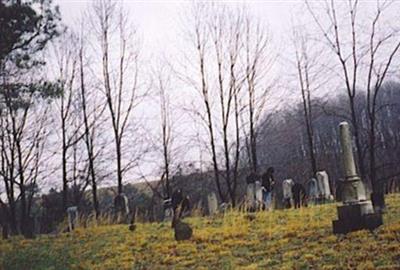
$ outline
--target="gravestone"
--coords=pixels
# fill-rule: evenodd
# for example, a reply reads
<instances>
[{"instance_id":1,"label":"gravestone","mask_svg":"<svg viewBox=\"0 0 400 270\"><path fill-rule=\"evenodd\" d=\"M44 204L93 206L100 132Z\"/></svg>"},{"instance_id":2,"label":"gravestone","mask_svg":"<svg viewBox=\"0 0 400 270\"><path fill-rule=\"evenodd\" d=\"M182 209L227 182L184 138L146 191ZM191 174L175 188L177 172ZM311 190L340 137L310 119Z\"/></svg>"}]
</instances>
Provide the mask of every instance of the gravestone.
<instances>
[{"instance_id":1,"label":"gravestone","mask_svg":"<svg viewBox=\"0 0 400 270\"><path fill-rule=\"evenodd\" d=\"M249 183L247 184L246 193L246 204L247 210L253 211L256 209L256 205L255 188L255 183Z\"/></svg>"},{"instance_id":2,"label":"gravestone","mask_svg":"<svg viewBox=\"0 0 400 270\"><path fill-rule=\"evenodd\" d=\"M130 222L129 226L129 230L131 231L135 231L136 227L136 226L135 222L137 213L137 209L136 208L133 212Z\"/></svg>"},{"instance_id":3,"label":"gravestone","mask_svg":"<svg viewBox=\"0 0 400 270\"><path fill-rule=\"evenodd\" d=\"M119 194L114 198L114 208L117 221L118 222L123 223L127 223L129 218L130 209L129 208L129 201L127 196L123 193Z\"/></svg>"},{"instance_id":4,"label":"gravestone","mask_svg":"<svg viewBox=\"0 0 400 270\"><path fill-rule=\"evenodd\" d=\"M180 220L175 220L177 221L173 224L175 240L178 241L188 240L192 237L193 231L193 229L187 223L183 222Z\"/></svg>"},{"instance_id":5,"label":"gravestone","mask_svg":"<svg viewBox=\"0 0 400 270\"><path fill-rule=\"evenodd\" d=\"M285 206L286 207L290 208L293 203L293 201L292 186L294 185L294 181L291 179L286 179L282 182L283 198Z\"/></svg>"},{"instance_id":6,"label":"gravestone","mask_svg":"<svg viewBox=\"0 0 400 270\"><path fill-rule=\"evenodd\" d=\"M163 220L166 221L172 221L173 217L173 211L172 202L171 198L168 198L163 201L163 205L164 215Z\"/></svg>"},{"instance_id":7,"label":"gravestone","mask_svg":"<svg viewBox=\"0 0 400 270\"><path fill-rule=\"evenodd\" d=\"M254 184L255 192L256 208L259 209L261 209L264 203L263 202L263 197L262 186L260 181L255 181L255 186Z\"/></svg>"},{"instance_id":8,"label":"gravestone","mask_svg":"<svg viewBox=\"0 0 400 270\"><path fill-rule=\"evenodd\" d=\"M213 192L211 192L211 193L207 195L207 199L208 213L209 215L213 215L217 213L218 211L218 202L216 194Z\"/></svg>"},{"instance_id":9,"label":"gravestone","mask_svg":"<svg viewBox=\"0 0 400 270\"><path fill-rule=\"evenodd\" d=\"M357 175L352 148L352 143L349 125L346 121L339 124L340 132L340 140L342 151L342 156L345 178L341 184L342 186L342 194L341 194L343 205L337 207L338 215L338 220L333 220L333 232L336 234L345 234L349 232L364 229L372 230L383 224L381 213L375 213L371 201L367 199L365 188L359 176Z\"/></svg>"},{"instance_id":10,"label":"gravestone","mask_svg":"<svg viewBox=\"0 0 400 270\"><path fill-rule=\"evenodd\" d=\"M67 207L68 223L68 228L70 232L74 230L77 224L78 216L78 210L77 206Z\"/></svg>"},{"instance_id":11,"label":"gravestone","mask_svg":"<svg viewBox=\"0 0 400 270\"><path fill-rule=\"evenodd\" d=\"M230 204L224 202L220 204L219 207L218 211L221 213L224 213L229 209L230 205Z\"/></svg>"},{"instance_id":12,"label":"gravestone","mask_svg":"<svg viewBox=\"0 0 400 270\"><path fill-rule=\"evenodd\" d=\"M307 190L308 196L311 201L315 203L317 198L318 198L318 193L317 180L315 178L311 178L308 182L307 185Z\"/></svg>"},{"instance_id":13,"label":"gravestone","mask_svg":"<svg viewBox=\"0 0 400 270\"><path fill-rule=\"evenodd\" d=\"M318 171L316 174L317 182L318 194L320 199L325 200L332 200L333 198L330 188L329 181L329 177L326 171Z\"/></svg>"}]
</instances>

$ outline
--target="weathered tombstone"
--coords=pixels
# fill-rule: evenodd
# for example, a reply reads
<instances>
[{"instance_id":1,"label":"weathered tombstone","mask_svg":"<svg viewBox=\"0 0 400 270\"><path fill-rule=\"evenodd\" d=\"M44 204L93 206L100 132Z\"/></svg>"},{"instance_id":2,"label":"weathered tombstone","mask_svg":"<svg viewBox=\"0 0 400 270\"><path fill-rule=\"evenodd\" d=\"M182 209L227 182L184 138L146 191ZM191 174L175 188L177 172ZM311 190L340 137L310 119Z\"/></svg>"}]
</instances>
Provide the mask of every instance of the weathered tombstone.
<instances>
[{"instance_id":1,"label":"weathered tombstone","mask_svg":"<svg viewBox=\"0 0 400 270\"><path fill-rule=\"evenodd\" d=\"M246 193L246 205L248 210L255 210L256 206L255 188L255 183L249 183L247 184Z\"/></svg>"},{"instance_id":2,"label":"weathered tombstone","mask_svg":"<svg viewBox=\"0 0 400 270\"><path fill-rule=\"evenodd\" d=\"M230 205L230 204L224 202L219 205L219 210L217 210L221 213L224 213L229 209Z\"/></svg>"},{"instance_id":3,"label":"weathered tombstone","mask_svg":"<svg viewBox=\"0 0 400 270\"><path fill-rule=\"evenodd\" d=\"M173 211L172 202L171 198L168 198L163 201L164 216L163 219L165 221L172 221L173 215L174 214Z\"/></svg>"},{"instance_id":4,"label":"weathered tombstone","mask_svg":"<svg viewBox=\"0 0 400 270\"><path fill-rule=\"evenodd\" d=\"M247 210L253 211L257 210L259 205L257 195L257 188L259 188L261 192L261 199L260 203L262 201L262 197L261 184L259 181L259 177L256 173L252 172L247 176L246 181L247 185L246 192L246 204Z\"/></svg>"},{"instance_id":5,"label":"weathered tombstone","mask_svg":"<svg viewBox=\"0 0 400 270\"><path fill-rule=\"evenodd\" d=\"M137 209L136 208L133 212L132 216L130 221L129 228L130 231L134 231L136 229L136 225L135 222L137 213Z\"/></svg>"},{"instance_id":6,"label":"weathered tombstone","mask_svg":"<svg viewBox=\"0 0 400 270\"><path fill-rule=\"evenodd\" d=\"M78 210L77 206L67 207L68 223L68 227L70 232L74 230L76 226L78 217Z\"/></svg>"},{"instance_id":7,"label":"weathered tombstone","mask_svg":"<svg viewBox=\"0 0 400 270\"><path fill-rule=\"evenodd\" d=\"M336 234L345 234L349 232L364 229L368 229L372 230L383 224L381 213L375 213L371 201L367 199L365 188L360 178L357 174L354 159L352 148L351 137L348 122L343 122L339 124L340 132L340 139L342 151L342 156L345 174L345 178L342 184L342 197L343 205L337 207L338 215L338 220L333 220L333 232Z\"/></svg>"},{"instance_id":8,"label":"weathered tombstone","mask_svg":"<svg viewBox=\"0 0 400 270\"><path fill-rule=\"evenodd\" d=\"M174 211L174 214L173 219L171 223L173 230L174 228L175 239L178 241L186 240L190 239L193 233L193 229L186 223L182 221L181 220L181 215L182 217L181 211L185 211L184 210L181 203Z\"/></svg>"},{"instance_id":9,"label":"weathered tombstone","mask_svg":"<svg viewBox=\"0 0 400 270\"><path fill-rule=\"evenodd\" d=\"M326 171L318 171L316 174L318 191L319 197L323 200L332 200L333 198L330 188L329 181L329 177Z\"/></svg>"},{"instance_id":10,"label":"weathered tombstone","mask_svg":"<svg viewBox=\"0 0 400 270\"><path fill-rule=\"evenodd\" d=\"M264 203L263 202L263 197L262 186L260 181L255 181L255 186L254 184L255 192L256 208L259 209L261 209Z\"/></svg>"},{"instance_id":11,"label":"weathered tombstone","mask_svg":"<svg viewBox=\"0 0 400 270\"><path fill-rule=\"evenodd\" d=\"M175 240L177 241L181 241L190 239L191 238L193 233L193 229L189 226L190 225L179 220L178 220L173 224L174 230Z\"/></svg>"},{"instance_id":12,"label":"weathered tombstone","mask_svg":"<svg viewBox=\"0 0 400 270\"><path fill-rule=\"evenodd\" d=\"M183 199L180 205L181 209L180 216L180 218L186 217L191 215L191 205L190 198L187 194Z\"/></svg>"},{"instance_id":13,"label":"weathered tombstone","mask_svg":"<svg viewBox=\"0 0 400 270\"><path fill-rule=\"evenodd\" d=\"M130 211L129 208L129 201L127 197L124 193L121 193L114 198L114 208L117 219L117 222L126 223L128 220Z\"/></svg>"},{"instance_id":14,"label":"weathered tombstone","mask_svg":"<svg viewBox=\"0 0 400 270\"><path fill-rule=\"evenodd\" d=\"M283 196L284 202L286 208L290 208L293 203L291 202L293 201L292 186L294 185L294 181L291 179L285 179L282 183Z\"/></svg>"},{"instance_id":15,"label":"weathered tombstone","mask_svg":"<svg viewBox=\"0 0 400 270\"><path fill-rule=\"evenodd\" d=\"M307 185L307 189L309 200L310 200L315 203L317 198L318 198L318 193L317 180L314 178L312 178L308 181Z\"/></svg>"},{"instance_id":16,"label":"weathered tombstone","mask_svg":"<svg viewBox=\"0 0 400 270\"><path fill-rule=\"evenodd\" d=\"M211 192L211 193L207 195L207 199L208 213L209 215L213 215L217 213L218 211L218 202L216 194L213 192Z\"/></svg>"}]
</instances>

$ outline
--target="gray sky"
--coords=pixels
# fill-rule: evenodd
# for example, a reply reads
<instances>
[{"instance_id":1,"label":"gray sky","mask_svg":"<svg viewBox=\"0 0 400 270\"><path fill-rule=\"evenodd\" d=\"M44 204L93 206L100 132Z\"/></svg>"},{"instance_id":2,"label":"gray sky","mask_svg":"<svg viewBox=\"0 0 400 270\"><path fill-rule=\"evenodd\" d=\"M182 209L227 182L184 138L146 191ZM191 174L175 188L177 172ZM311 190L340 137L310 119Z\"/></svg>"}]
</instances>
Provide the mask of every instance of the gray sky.
<instances>
[{"instance_id":1,"label":"gray sky","mask_svg":"<svg viewBox=\"0 0 400 270\"><path fill-rule=\"evenodd\" d=\"M137 24L144 43L145 53L156 52L168 50L167 44L173 44L177 36L181 35L182 25L181 17L189 7L192 1L144 1L126 0L123 5L129 10L133 17L133 21ZM230 5L236 5L244 3L248 5L252 13L269 25L274 37L280 39L281 35L290 24L290 16L292 8L301 4L302 0L283 1L269 0L263 1L216 1L227 3ZM67 25L73 23L80 15L83 10L90 5L91 1L87 0L56 0L55 3L59 5L64 21Z\"/></svg>"}]
</instances>

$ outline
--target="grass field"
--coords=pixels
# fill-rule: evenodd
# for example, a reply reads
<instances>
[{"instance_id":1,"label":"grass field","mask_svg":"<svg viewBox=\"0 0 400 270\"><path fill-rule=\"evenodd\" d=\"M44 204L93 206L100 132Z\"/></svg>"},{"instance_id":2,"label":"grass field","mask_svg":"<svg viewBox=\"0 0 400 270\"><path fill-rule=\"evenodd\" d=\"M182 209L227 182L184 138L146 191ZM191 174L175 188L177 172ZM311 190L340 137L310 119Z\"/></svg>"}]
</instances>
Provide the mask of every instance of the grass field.
<instances>
[{"instance_id":1,"label":"grass field","mask_svg":"<svg viewBox=\"0 0 400 270\"><path fill-rule=\"evenodd\" d=\"M84 229L80 228L70 234L61 234L57 236L42 236L30 241L16 237L0 243L0 269L14 269L18 270L33 269L52 269L56 270L67 269L364 269L400 269L400 194L387 197L388 210L384 217L384 225L373 234L367 231L354 232L346 236L338 237L332 234L331 221L336 218L336 208L334 204L311 207L299 210L280 210L258 213L254 220L249 219L247 214L233 211L223 216L208 218L193 217L185 220L195 229L191 241L175 242L169 223L138 224L136 231L130 232L127 225L102 226Z\"/></svg>"}]
</instances>

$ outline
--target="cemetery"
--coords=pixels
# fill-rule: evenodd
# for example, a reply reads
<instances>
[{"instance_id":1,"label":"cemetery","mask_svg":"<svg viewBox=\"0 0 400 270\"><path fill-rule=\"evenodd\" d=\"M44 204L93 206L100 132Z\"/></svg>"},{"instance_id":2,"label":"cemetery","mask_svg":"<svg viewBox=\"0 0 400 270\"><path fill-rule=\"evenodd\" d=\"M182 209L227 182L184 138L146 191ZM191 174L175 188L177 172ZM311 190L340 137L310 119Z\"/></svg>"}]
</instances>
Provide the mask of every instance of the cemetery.
<instances>
[{"instance_id":1,"label":"cemetery","mask_svg":"<svg viewBox=\"0 0 400 270\"><path fill-rule=\"evenodd\" d=\"M384 224L377 229L375 234L365 230L357 231L342 237L335 236L332 232L332 220L338 219L335 204L326 204L306 208L281 210L256 213L255 219L251 221L245 217L247 213L235 211L213 217L191 217L184 220L194 229L192 239L179 242L175 240L173 231L169 222L157 223L138 223L135 232L129 231L127 225L102 226L90 228L76 228L72 234L61 234L57 236L45 235L33 240L14 239L10 241L0 241L0 265L5 265L5 269L77 269L238 269L377 269L397 269L400 255L399 245L400 235L400 195L387 196L387 212L384 216Z\"/></svg>"},{"instance_id":2,"label":"cemetery","mask_svg":"<svg viewBox=\"0 0 400 270\"><path fill-rule=\"evenodd\" d=\"M339 270L400 269L400 0L324 0L260 1L202 0L152 1L92 0L0 0L0 270L70 270L249 269Z\"/></svg>"},{"instance_id":3,"label":"cemetery","mask_svg":"<svg viewBox=\"0 0 400 270\"><path fill-rule=\"evenodd\" d=\"M244 206L237 209L219 207L215 192L206 197L207 207L205 217L190 215L185 208L185 201L188 197L179 189L168 199L164 201L165 221L152 223L135 222L135 214L131 215L130 225L126 226L125 221L129 215L128 200L124 194L115 198L115 216L117 225L79 227L79 216L77 207L68 207L68 232L55 235L43 235L31 240L14 238L0 242L0 264L7 269L46 269L51 266L60 269L133 269L185 269L194 267L198 269L338 269L375 269L381 266L385 269L396 269L399 265L400 251L398 247L400 239L400 194L386 195L386 208L384 216L372 206L355 168L348 123L342 122L339 127L343 151L342 158L346 177L342 191L342 203L333 203L327 173L320 170L307 186L311 201L309 207L293 208L294 184L292 179L282 180L283 200L284 209L264 209L261 183L254 174L247 178L247 187L245 195Z\"/></svg>"}]
</instances>

